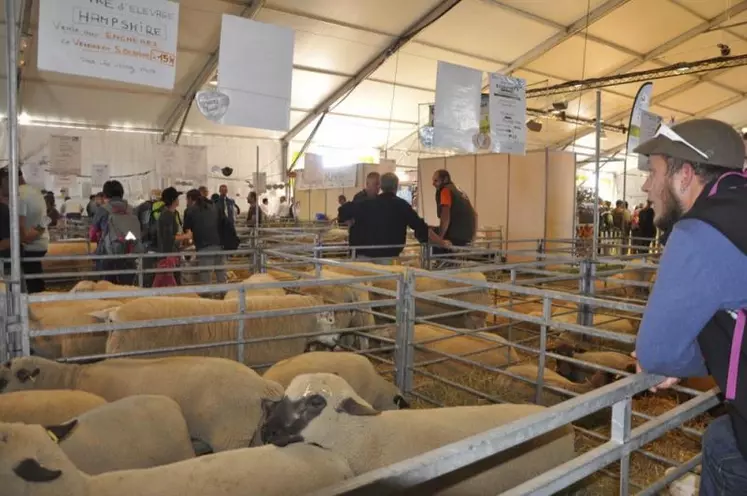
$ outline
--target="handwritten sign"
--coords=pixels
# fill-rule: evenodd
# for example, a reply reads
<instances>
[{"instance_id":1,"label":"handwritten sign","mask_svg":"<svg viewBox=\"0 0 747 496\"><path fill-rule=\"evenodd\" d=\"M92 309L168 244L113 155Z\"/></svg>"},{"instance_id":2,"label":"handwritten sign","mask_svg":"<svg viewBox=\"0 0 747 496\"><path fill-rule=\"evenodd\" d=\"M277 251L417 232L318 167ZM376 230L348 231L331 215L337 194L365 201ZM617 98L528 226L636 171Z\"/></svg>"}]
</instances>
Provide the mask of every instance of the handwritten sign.
<instances>
[{"instance_id":1,"label":"handwritten sign","mask_svg":"<svg viewBox=\"0 0 747 496\"><path fill-rule=\"evenodd\" d=\"M208 165L207 148L202 146L178 145L180 146L164 144L156 146L156 170L157 176L166 180L167 182L179 179L189 179L202 180L207 177Z\"/></svg>"},{"instance_id":2,"label":"handwritten sign","mask_svg":"<svg viewBox=\"0 0 747 496\"><path fill-rule=\"evenodd\" d=\"M91 183L92 185L101 187L106 182L110 180L110 164L91 164Z\"/></svg>"},{"instance_id":3,"label":"handwritten sign","mask_svg":"<svg viewBox=\"0 0 747 496\"><path fill-rule=\"evenodd\" d=\"M81 173L81 164L82 160L81 143L82 139L78 136L68 136L52 135L49 142L50 164L50 168L53 173L61 175L77 175Z\"/></svg>"},{"instance_id":4,"label":"handwritten sign","mask_svg":"<svg viewBox=\"0 0 747 496\"><path fill-rule=\"evenodd\" d=\"M40 0L38 68L42 70L106 79L173 90L175 79L179 9L178 3L165 0Z\"/></svg>"},{"instance_id":5,"label":"handwritten sign","mask_svg":"<svg viewBox=\"0 0 747 496\"><path fill-rule=\"evenodd\" d=\"M198 108L203 115L211 121L218 122L225 114L228 109L230 102L229 96L217 90L204 90L197 93L195 98Z\"/></svg>"}]
</instances>

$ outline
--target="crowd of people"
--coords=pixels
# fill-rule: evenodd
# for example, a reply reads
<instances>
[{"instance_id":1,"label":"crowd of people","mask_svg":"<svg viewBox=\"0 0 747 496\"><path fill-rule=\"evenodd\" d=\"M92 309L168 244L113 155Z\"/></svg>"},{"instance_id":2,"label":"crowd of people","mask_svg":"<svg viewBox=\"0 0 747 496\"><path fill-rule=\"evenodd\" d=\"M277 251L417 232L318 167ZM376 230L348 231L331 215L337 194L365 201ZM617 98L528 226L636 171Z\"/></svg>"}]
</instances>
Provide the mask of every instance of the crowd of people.
<instances>
[{"instance_id":1,"label":"crowd of people","mask_svg":"<svg viewBox=\"0 0 747 496\"><path fill-rule=\"evenodd\" d=\"M642 253L647 252L650 245L657 234L657 229L654 223L655 214L651 200L638 204L631 213L628 201L617 200L614 208L612 208L611 202L602 200L600 204L599 220L600 232L603 236L619 239L622 245L626 247L630 245L634 252Z\"/></svg>"},{"instance_id":2,"label":"crowd of people","mask_svg":"<svg viewBox=\"0 0 747 496\"><path fill-rule=\"evenodd\" d=\"M423 218L419 216L407 201L397 196L399 181L397 174L372 172L367 175L365 188L356 194L350 202L343 194L338 199L339 204L337 220L339 224L349 226L349 246L355 250L356 258L367 258L377 263L391 263L391 259L400 255L404 248L408 226L414 231L415 236L421 243L430 242L437 246L433 250L443 252L454 246L464 246L474 239L476 231L476 213L466 195L454 185L447 170L437 170L433 176L433 184L436 189L436 205L439 225L432 228L428 226Z\"/></svg>"}]
</instances>

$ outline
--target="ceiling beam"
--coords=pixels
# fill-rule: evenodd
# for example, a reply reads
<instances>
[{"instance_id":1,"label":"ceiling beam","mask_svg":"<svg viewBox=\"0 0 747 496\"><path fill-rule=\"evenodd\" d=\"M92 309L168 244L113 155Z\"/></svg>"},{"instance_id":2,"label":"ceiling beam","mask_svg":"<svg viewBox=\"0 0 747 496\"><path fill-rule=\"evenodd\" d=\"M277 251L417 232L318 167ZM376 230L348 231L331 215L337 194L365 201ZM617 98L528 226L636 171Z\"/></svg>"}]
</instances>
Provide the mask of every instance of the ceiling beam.
<instances>
[{"instance_id":1,"label":"ceiling beam","mask_svg":"<svg viewBox=\"0 0 747 496\"><path fill-rule=\"evenodd\" d=\"M704 22L670 40L644 55L643 59L630 61L605 75L610 76L627 72L633 69L645 61L652 61L671 50L687 42L708 30L747 10L747 0L743 0L712 19ZM700 83L709 81L723 72L716 71L697 78L664 93L653 97L651 103L656 103L665 99L670 98L690 89ZM568 141L573 142L591 133L586 131L579 135L574 132L550 146L557 147L563 147L568 146ZM610 121L621 118L630 113L628 110L603 119ZM576 98L582 97L585 92L580 92ZM663 94L668 96L662 98Z\"/></svg>"},{"instance_id":2,"label":"ceiling beam","mask_svg":"<svg viewBox=\"0 0 747 496\"><path fill-rule=\"evenodd\" d=\"M461 2L461 0L443 0L408 28L404 33L393 40L391 44L371 60L354 76L335 90L309 113L282 138L282 142L289 142L307 126L327 111L343 97L352 91L363 81L372 74L389 58L421 32L448 12Z\"/></svg>"},{"instance_id":3,"label":"ceiling beam","mask_svg":"<svg viewBox=\"0 0 747 496\"><path fill-rule=\"evenodd\" d=\"M20 17L18 41L19 52L23 51L24 42L26 47L24 50L29 51L31 44L30 40L32 35L31 28L31 21L33 5L33 0L22 0L20 8ZM22 59L25 63L17 67L17 86L16 90L19 114L23 111L23 91L24 81L23 74L28 58L28 54Z\"/></svg>"},{"instance_id":4,"label":"ceiling beam","mask_svg":"<svg viewBox=\"0 0 747 496\"><path fill-rule=\"evenodd\" d=\"M192 104L196 94L210 79L214 74L218 67L220 43L218 42L206 62L173 109L169 113L164 125L161 137L161 141L165 141L171 134L174 128L183 117ZM266 0L251 0L243 3L244 7L238 16L253 19L264 5Z\"/></svg>"},{"instance_id":5,"label":"ceiling beam","mask_svg":"<svg viewBox=\"0 0 747 496\"><path fill-rule=\"evenodd\" d=\"M608 0L592 10L586 15L582 16L570 25L566 27L562 27L560 31L535 47L517 58L506 67L500 70L504 74L509 75L518 69L533 62L538 59L549 51L599 20L603 18L621 6L627 3L630 0ZM633 55L638 56L634 51ZM625 52L630 54L630 50Z\"/></svg>"}]
</instances>

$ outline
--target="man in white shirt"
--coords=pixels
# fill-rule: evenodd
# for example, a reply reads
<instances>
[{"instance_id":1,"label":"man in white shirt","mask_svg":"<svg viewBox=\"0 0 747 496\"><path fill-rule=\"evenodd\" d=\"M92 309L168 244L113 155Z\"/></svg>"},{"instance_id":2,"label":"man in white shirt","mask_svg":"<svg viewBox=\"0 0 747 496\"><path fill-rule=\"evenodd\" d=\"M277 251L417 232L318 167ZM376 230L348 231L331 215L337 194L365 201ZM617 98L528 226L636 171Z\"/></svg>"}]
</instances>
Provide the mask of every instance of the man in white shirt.
<instances>
[{"instance_id":1,"label":"man in white shirt","mask_svg":"<svg viewBox=\"0 0 747 496\"><path fill-rule=\"evenodd\" d=\"M67 218L76 219L80 219L83 211L83 207L79 201L66 196L62 205L60 213L63 217Z\"/></svg>"},{"instance_id":2,"label":"man in white shirt","mask_svg":"<svg viewBox=\"0 0 747 496\"><path fill-rule=\"evenodd\" d=\"M46 255L49 244L49 234L47 228L49 221L47 214L47 204L40 190L30 185L26 184L21 172L19 170L19 223L23 254L22 269L25 277L43 274L42 261L25 261L26 258L40 258ZM26 279L26 286L29 294L45 291L45 283L43 279ZM7 168L2 169L7 176Z\"/></svg>"}]
</instances>

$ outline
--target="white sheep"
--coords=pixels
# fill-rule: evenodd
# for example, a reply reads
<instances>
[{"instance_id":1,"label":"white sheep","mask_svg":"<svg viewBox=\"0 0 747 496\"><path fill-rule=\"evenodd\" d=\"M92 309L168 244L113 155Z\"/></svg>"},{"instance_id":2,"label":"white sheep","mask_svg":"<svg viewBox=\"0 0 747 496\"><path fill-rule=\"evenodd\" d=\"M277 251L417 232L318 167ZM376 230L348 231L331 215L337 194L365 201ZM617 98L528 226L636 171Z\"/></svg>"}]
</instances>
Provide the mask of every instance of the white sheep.
<instances>
[{"instance_id":1,"label":"white sheep","mask_svg":"<svg viewBox=\"0 0 747 496\"><path fill-rule=\"evenodd\" d=\"M250 289L252 285L256 284L278 282L278 280L270 274L264 273L254 274L241 282L246 288L245 293L246 297L267 296L285 296L286 294L285 290L281 288ZM226 293L223 300L239 300L239 290L231 290Z\"/></svg>"},{"instance_id":2,"label":"white sheep","mask_svg":"<svg viewBox=\"0 0 747 496\"><path fill-rule=\"evenodd\" d=\"M544 407L533 405L495 405L403 410L380 412L372 408L339 376L332 374L308 374L295 377L289 386L282 401L272 407L272 412L262 430L262 440L280 446L301 442L318 445L344 458L357 475L402 461L439 447L543 411ZM501 493L574 458L574 436L571 426L564 426L505 453L499 464L478 475L438 492L439 495L469 496Z\"/></svg>"},{"instance_id":3,"label":"white sheep","mask_svg":"<svg viewBox=\"0 0 747 496\"><path fill-rule=\"evenodd\" d=\"M415 347L414 358L415 365L422 363L441 359L441 362L425 366L431 373L447 376L456 376L469 373L475 369L472 365L447 357L443 354L458 356L470 361L489 366L498 367L518 363L521 358L507 340L495 334L473 331L466 335L459 334L453 331L425 324L416 324L414 328L412 343L421 347ZM387 326L386 328L375 331L372 335L395 340L397 330L395 326ZM435 339L441 340L428 342ZM425 347L428 351L421 349Z\"/></svg>"},{"instance_id":4,"label":"white sheep","mask_svg":"<svg viewBox=\"0 0 747 496\"><path fill-rule=\"evenodd\" d=\"M280 316L245 319L244 339L273 338L291 338L245 344L243 359L246 365L261 366L303 353L310 342L319 341L333 349L339 338L337 333L314 337L292 337L298 334L309 334L332 331L333 324L317 311L300 315ZM145 326L130 330L111 331L106 347L106 353L129 352L190 345L201 345L217 342L238 341L238 320L224 322L181 324L158 327ZM162 319L238 314L239 309L238 300L185 299L175 298L152 297L139 299L105 311L92 313L95 317L117 323L140 322ZM261 296L246 299L246 312L317 307L321 302L313 296L287 295L282 297ZM234 344L216 347L165 353L160 356L186 355L218 357L236 359L238 349Z\"/></svg>"},{"instance_id":5,"label":"white sheep","mask_svg":"<svg viewBox=\"0 0 747 496\"><path fill-rule=\"evenodd\" d=\"M251 369L231 360L216 358L188 357L174 357L155 359L112 359L86 365L64 364L37 357L20 357L0 366L0 384L6 379L4 392L33 389L77 389L97 394L109 401L115 401L132 395L151 394L168 396L177 402L181 408L191 436L208 444L214 452L250 446L263 415L262 401L282 398L283 389L279 384L264 379Z\"/></svg>"},{"instance_id":6,"label":"white sheep","mask_svg":"<svg viewBox=\"0 0 747 496\"><path fill-rule=\"evenodd\" d=\"M84 292L102 292L125 291L140 291L144 289L142 287L130 285L120 285L104 280L100 281L79 281L70 291L71 293ZM173 296L193 298L197 298L200 296L196 293L183 293L176 295L167 295L169 296ZM124 301L131 301L138 296L126 298L117 298L117 300Z\"/></svg>"},{"instance_id":7,"label":"white sheep","mask_svg":"<svg viewBox=\"0 0 747 496\"><path fill-rule=\"evenodd\" d=\"M0 422L19 422L49 425L62 423L87 412L107 404L106 400L100 396L83 391L75 390L29 390L27 391L18 391L0 395ZM18 371L19 375L16 380L35 381L36 377L27 377L23 371ZM8 380L0 377L0 393L4 386Z\"/></svg>"},{"instance_id":8,"label":"white sheep","mask_svg":"<svg viewBox=\"0 0 747 496\"><path fill-rule=\"evenodd\" d=\"M53 434L66 454L79 470L91 475L120 470L148 468L177 462L195 457L185 419L178 404L168 397L159 395L138 395L121 399L86 412L65 423L53 426L46 424L46 428Z\"/></svg>"},{"instance_id":9,"label":"white sheep","mask_svg":"<svg viewBox=\"0 0 747 496\"><path fill-rule=\"evenodd\" d=\"M566 344L562 344L555 348L555 353L570 357L588 363L602 366L620 371L636 374L636 360L628 354L606 351L596 351L577 353L572 346ZM561 360L557 360L556 371L561 375L569 380L577 383L586 381L599 372L598 370L590 366L584 366ZM608 373L604 373L606 378L605 382L610 383L618 378L619 374Z\"/></svg>"},{"instance_id":10,"label":"white sheep","mask_svg":"<svg viewBox=\"0 0 747 496\"><path fill-rule=\"evenodd\" d=\"M79 471L42 426L17 424L0 424L0 478L3 494L33 496L242 496L249 494L267 496L299 496L341 482L353 475L344 460L332 452L308 445L300 445L283 448L268 446L240 449L191 459L163 466L145 469L119 471L90 476Z\"/></svg>"},{"instance_id":11,"label":"white sheep","mask_svg":"<svg viewBox=\"0 0 747 496\"><path fill-rule=\"evenodd\" d=\"M393 384L378 374L372 363L364 356L349 352L309 352L278 362L266 371L262 376L266 379L274 381L286 388L297 375L313 373L335 373L347 381L356 392L377 410L389 410L408 406L400 390Z\"/></svg>"},{"instance_id":12,"label":"white sheep","mask_svg":"<svg viewBox=\"0 0 747 496\"><path fill-rule=\"evenodd\" d=\"M389 265L380 265L364 262L354 262L343 266L330 267L328 271L355 276L373 275L371 270L385 271L395 274L404 274L410 271L415 273L415 291L420 292L431 292L440 290L471 287L470 283L455 282L427 277L428 271L403 266ZM485 326L485 320L486 316L484 312L471 311L459 316L433 319L432 322L459 328L479 329ZM456 306L460 301L489 307L492 303L488 289L482 288L474 288L470 291L446 295L441 297L455 300ZM460 307L425 300L417 297L415 304L417 317L426 317L460 310ZM397 292L397 280L384 280L370 283L374 287ZM477 282L487 282L486 276L482 273L458 273L456 277ZM391 299L391 297L371 292L371 300ZM380 312L395 315L395 309L384 307L379 309Z\"/></svg>"},{"instance_id":13,"label":"white sheep","mask_svg":"<svg viewBox=\"0 0 747 496\"><path fill-rule=\"evenodd\" d=\"M501 391L501 400L520 403L534 401L536 386L507 375L501 374L494 379L496 390ZM550 386L567 391L583 394L606 384L604 372L598 372L589 380L582 383L572 382L553 370L545 368L543 372L543 386ZM539 369L536 363L526 363L507 367L505 371L536 382ZM568 399L570 395L544 390L543 394L544 404L553 405Z\"/></svg>"}]
</instances>

